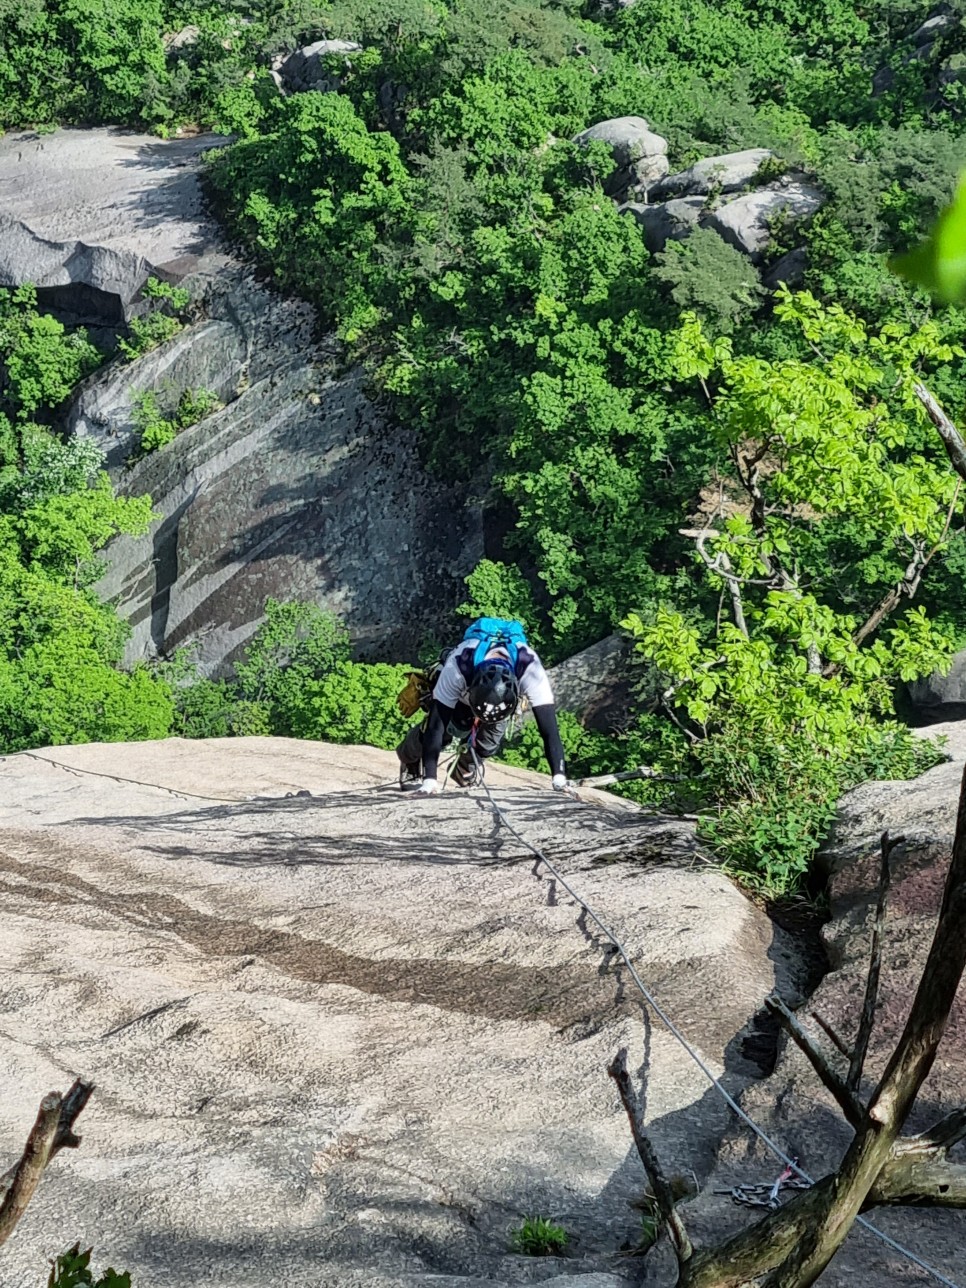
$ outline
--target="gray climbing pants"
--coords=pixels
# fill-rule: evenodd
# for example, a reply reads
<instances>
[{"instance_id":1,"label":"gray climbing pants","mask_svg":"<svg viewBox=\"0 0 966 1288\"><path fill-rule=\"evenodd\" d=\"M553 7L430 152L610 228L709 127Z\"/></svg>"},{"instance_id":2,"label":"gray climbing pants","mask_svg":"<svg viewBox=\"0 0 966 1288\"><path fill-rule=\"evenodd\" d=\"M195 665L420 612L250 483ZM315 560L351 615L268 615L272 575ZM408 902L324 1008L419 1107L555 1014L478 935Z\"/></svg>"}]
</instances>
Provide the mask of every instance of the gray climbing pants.
<instances>
[{"instance_id":1,"label":"gray climbing pants","mask_svg":"<svg viewBox=\"0 0 966 1288\"><path fill-rule=\"evenodd\" d=\"M505 719L493 724L480 724L477 728L475 740L476 751L482 760L498 752L505 735L509 721ZM422 734L426 722L422 721L412 726L396 752L402 764L412 767L415 773L422 760ZM453 740L466 743L473 726L474 718L469 708L460 702L444 736L443 747L450 746ZM469 768L473 761L467 746L461 753L459 763L462 768Z\"/></svg>"}]
</instances>

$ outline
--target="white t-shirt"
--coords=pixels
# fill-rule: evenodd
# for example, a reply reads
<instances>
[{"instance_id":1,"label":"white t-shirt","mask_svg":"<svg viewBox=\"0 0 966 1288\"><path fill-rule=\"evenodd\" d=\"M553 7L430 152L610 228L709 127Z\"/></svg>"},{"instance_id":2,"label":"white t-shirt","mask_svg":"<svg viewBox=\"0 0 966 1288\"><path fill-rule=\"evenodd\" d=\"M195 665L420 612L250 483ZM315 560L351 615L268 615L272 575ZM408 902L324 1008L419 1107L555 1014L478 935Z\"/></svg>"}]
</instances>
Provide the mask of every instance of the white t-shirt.
<instances>
[{"instance_id":1,"label":"white t-shirt","mask_svg":"<svg viewBox=\"0 0 966 1288\"><path fill-rule=\"evenodd\" d=\"M465 702L474 669L473 660L478 641L462 641L449 655L440 673L433 691L433 697L442 705L453 709L461 701ZM520 692L533 707L553 704L554 698L550 682L545 669L537 654L527 646L520 646L515 671L519 682ZM509 660L509 653L500 646L490 649L486 654L487 658L497 657Z\"/></svg>"}]
</instances>

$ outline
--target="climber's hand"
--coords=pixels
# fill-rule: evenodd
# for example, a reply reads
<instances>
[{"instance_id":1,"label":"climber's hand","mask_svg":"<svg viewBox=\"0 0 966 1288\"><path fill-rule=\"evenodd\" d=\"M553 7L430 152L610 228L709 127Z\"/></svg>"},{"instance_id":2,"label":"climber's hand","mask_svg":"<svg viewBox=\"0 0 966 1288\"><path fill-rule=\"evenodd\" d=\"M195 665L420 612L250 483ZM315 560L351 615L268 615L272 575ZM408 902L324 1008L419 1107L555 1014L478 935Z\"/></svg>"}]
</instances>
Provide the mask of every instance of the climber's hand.
<instances>
[{"instance_id":1,"label":"climber's hand","mask_svg":"<svg viewBox=\"0 0 966 1288\"><path fill-rule=\"evenodd\" d=\"M424 778L420 787L416 789L414 794L427 795L438 794L441 790L439 782L434 778Z\"/></svg>"},{"instance_id":2,"label":"climber's hand","mask_svg":"<svg viewBox=\"0 0 966 1288\"><path fill-rule=\"evenodd\" d=\"M569 781L564 774L553 774L551 782L552 787L555 792L563 792L571 796L576 796L574 788L574 784Z\"/></svg>"}]
</instances>

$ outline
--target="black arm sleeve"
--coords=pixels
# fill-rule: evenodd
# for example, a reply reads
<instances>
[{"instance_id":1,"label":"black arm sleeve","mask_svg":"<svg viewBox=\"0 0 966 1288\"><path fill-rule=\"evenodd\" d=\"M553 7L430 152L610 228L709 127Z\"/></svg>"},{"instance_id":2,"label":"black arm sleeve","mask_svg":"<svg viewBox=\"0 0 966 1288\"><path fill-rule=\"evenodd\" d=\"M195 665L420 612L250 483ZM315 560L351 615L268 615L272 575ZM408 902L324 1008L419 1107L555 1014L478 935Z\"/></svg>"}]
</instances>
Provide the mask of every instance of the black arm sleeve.
<instances>
[{"instance_id":1,"label":"black arm sleeve","mask_svg":"<svg viewBox=\"0 0 966 1288\"><path fill-rule=\"evenodd\" d=\"M543 741L546 758L550 767L551 775L566 774L566 767L563 747L559 732L554 703L533 706L533 714Z\"/></svg>"},{"instance_id":2,"label":"black arm sleeve","mask_svg":"<svg viewBox=\"0 0 966 1288\"><path fill-rule=\"evenodd\" d=\"M422 737L422 761L424 778L436 778L439 758L443 745L446 730L454 715L454 709L443 705L434 699L431 705L430 712Z\"/></svg>"}]
</instances>

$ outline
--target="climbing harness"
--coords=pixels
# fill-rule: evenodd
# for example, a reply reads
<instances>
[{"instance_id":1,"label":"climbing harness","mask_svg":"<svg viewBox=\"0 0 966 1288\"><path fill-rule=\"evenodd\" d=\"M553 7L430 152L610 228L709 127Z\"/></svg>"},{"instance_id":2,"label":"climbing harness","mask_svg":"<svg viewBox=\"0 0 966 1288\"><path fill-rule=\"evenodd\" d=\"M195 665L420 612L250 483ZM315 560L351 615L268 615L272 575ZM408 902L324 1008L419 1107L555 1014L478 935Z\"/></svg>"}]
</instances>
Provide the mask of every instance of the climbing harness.
<instances>
[{"instance_id":1,"label":"climbing harness","mask_svg":"<svg viewBox=\"0 0 966 1288\"><path fill-rule=\"evenodd\" d=\"M796 1177L805 1189L816 1183L741 1107L715 1076L702 1058L642 981L624 944L604 922L589 903L577 892L541 849L525 838L511 823L484 780L481 785L498 820L552 875L557 882L583 910L584 914L593 922L621 956L635 985L653 1012L683 1048L732 1111L784 1165L790 1176ZM856 1215L855 1223L948 1288L961 1288L956 1283L874 1225L866 1218ZM779 1192L784 1182L779 1177Z\"/></svg>"}]
</instances>

